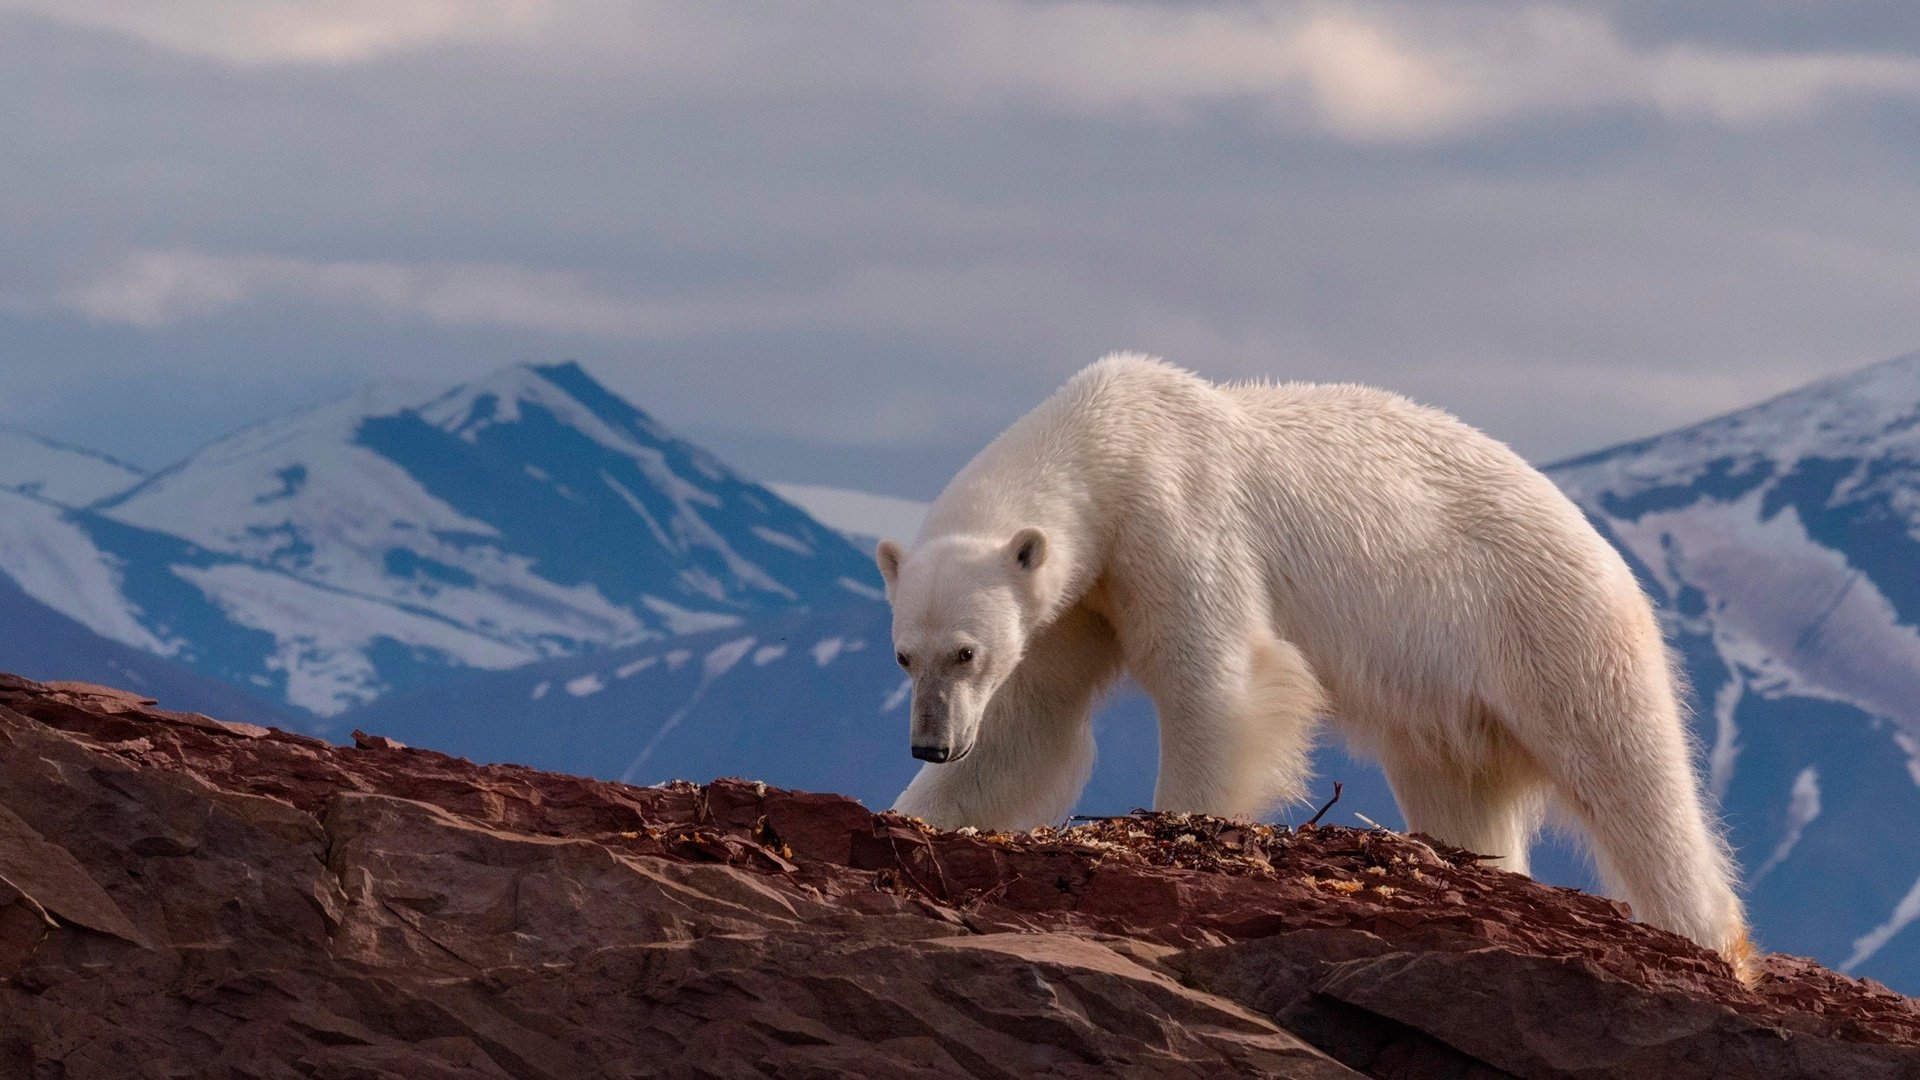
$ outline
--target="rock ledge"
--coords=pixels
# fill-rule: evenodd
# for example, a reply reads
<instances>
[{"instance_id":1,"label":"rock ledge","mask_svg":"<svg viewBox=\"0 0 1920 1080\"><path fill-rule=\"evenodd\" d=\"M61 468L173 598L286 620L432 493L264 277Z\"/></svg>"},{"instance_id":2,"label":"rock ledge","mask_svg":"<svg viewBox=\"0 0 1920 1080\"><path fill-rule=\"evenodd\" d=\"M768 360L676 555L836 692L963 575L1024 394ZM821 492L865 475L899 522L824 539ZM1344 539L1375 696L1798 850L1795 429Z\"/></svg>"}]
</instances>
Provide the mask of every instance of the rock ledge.
<instances>
[{"instance_id":1,"label":"rock ledge","mask_svg":"<svg viewBox=\"0 0 1920 1080\"><path fill-rule=\"evenodd\" d=\"M1802 1077L1920 1077L1920 1003L1792 957L1768 957L1752 991L1691 942L1630 922L1619 904L1478 866L1471 855L1395 834L1328 827L1293 831L1199 817L1139 815L1030 834L945 833L832 796L782 791L739 780L640 788L507 766L484 767L357 733L354 747L162 709L123 691L0 677L0 1075L12 1077L319 1077L342 1078L740 1076Z\"/></svg>"}]
</instances>

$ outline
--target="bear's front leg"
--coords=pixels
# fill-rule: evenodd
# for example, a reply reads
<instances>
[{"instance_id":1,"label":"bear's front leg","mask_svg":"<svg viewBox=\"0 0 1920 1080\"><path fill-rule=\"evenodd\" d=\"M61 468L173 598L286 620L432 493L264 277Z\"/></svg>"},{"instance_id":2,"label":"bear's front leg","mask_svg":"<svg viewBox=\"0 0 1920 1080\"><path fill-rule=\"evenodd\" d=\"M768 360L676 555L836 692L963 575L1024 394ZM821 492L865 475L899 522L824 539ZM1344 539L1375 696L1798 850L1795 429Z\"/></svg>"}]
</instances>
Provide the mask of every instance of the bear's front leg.
<instances>
[{"instance_id":1,"label":"bear's front leg","mask_svg":"<svg viewBox=\"0 0 1920 1080\"><path fill-rule=\"evenodd\" d=\"M1063 614L1036 636L1017 670L989 703L974 750L958 762L924 765L892 808L946 829L967 826L1013 831L1063 822L1091 774L1095 754L1091 720L1093 706L1120 668L1119 647L1106 621L1079 607Z\"/></svg>"},{"instance_id":2,"label":"bear's front leg","mask_svg":"<svg viewBox=\"0 0 1920 1080\"><path fill-rule=\"evenodd\" d=\"M924 765L891 808L945 830L964 827L1015 831L1062 823L1091 773L1095 751L1089 715L1044 717L1049 722L1022 729L1019 722L1035 719L1010 707L1000 715L987 718L973 752L959 762Z\"/></svg>"}]
</instances>

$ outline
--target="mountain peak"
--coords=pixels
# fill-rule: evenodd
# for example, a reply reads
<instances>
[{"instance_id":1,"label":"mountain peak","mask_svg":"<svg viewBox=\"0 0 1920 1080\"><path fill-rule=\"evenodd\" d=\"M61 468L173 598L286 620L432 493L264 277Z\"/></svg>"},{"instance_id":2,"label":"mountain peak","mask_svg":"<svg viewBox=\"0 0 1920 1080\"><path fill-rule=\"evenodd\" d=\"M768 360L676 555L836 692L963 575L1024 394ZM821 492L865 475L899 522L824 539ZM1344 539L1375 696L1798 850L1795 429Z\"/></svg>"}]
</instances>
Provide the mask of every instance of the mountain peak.
<instances>
[{"instance_id":1,"label":"mountain peak","mask_svg":"<svg viewBox=\"0 0 1920 1080\"><path fill-rule=\"evenodd\" d=\"M407 614L390 628L366 624L364 612L317 626L308 611L279 610L276 598L251 587L214 598L235 617L276 637L275 670L298 668L314 676L299 706L326 716L423 676L413 669L455 666L497 667L732 624L745 615L852 602L873 593L871 562L838 534L657 423L573 363L510 366L434 395L408 383L382 383L313 409L263 422L223 439L98 509L116 522L191 540L199 548Z\"/></svg>"},{"instance_id":2,"label":"mountain peak","mask_svg":"<svg viewBox=\"0 0 1920 1080\"><path fill-rule=\"evenodd\" d=\"M515 364L456 387L421 405L417 411L423 420L472 444L482 430L495 424L520 422L525 405L539 408L564 425L580 431L607 448L627 454L672 439L668 431L637 408L611 392L574 361L551 365Z\"/></svg>"},{"instance_id":3,"label":"mountain peak","mask_svg":"<svg viewBox=\"0 0 1920 1080\"><path fill-rule=\"evenodd\" d=\"M1618 495L1633 490L1687 483L1715 464L1736 471L1765 460L1775 472L1787 472L1804 459L1876 459L1920 465L1920 351L1819 380L1747 407L1667 433L1610 447L1549 466L1547 471L1575 496L1605 487Z\"/></svg>"}]
</instances>

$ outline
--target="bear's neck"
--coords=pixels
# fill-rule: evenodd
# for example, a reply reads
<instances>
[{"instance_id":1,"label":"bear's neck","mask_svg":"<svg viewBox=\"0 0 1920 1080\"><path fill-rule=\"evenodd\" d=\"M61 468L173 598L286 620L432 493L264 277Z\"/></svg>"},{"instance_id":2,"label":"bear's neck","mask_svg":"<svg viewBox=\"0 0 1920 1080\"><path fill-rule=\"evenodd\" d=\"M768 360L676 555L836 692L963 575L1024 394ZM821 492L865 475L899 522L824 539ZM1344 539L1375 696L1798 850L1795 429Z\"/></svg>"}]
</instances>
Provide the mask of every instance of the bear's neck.
<instances>
[{"instance_id":1,"label":"bear's neck","mask_svg":"<svg viewBox=\"0 0 1920 1080\"><path fill-rule=\"evenodd\" d=\"M1061 575L1052 615L1082 598L1104 571L1110 549L1110 523L1095 510L1103 479L1124 466L1125 449L1111 431L1101 433L1070 413L1046 416L1044 407L1022 419L982 450L949 484L929 510L918 543L943 536L960 535L1011 538L1022 528L1037 527L1048 533L1050 562Z\"/></svg>"}]
</instances>

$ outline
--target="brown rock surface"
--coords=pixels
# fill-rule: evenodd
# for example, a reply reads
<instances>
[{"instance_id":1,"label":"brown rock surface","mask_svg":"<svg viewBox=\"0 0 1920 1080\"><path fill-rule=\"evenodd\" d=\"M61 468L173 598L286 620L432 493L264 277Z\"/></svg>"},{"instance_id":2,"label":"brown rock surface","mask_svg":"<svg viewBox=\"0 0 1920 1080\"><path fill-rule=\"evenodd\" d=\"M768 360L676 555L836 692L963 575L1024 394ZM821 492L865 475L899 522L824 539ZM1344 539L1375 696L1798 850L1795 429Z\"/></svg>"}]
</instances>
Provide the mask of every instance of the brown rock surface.
<instances>
[{"instance_id":1,"label":"brown rock surface","mask_svg":"<svg viewBox=\"0 0 1920 1080\"><path fill-rule=\"evenodd\" d=\"M486 767L358 734L355 747L159 709L133 694L0 678L0 1077L637 1077L641 1076L1920 1077L1920 1003L1789 957L1767 957L1759 986L1744 990L1723 963L1684 940L1628 921L1616 903L1479 867L1470 856L1393 834L1332 828L1292 831L1210 819L1145 815L1026 835L940 833L833 796L778 791L740 780L645 789L506 766Z\"/></svg>"}]
</instances>

